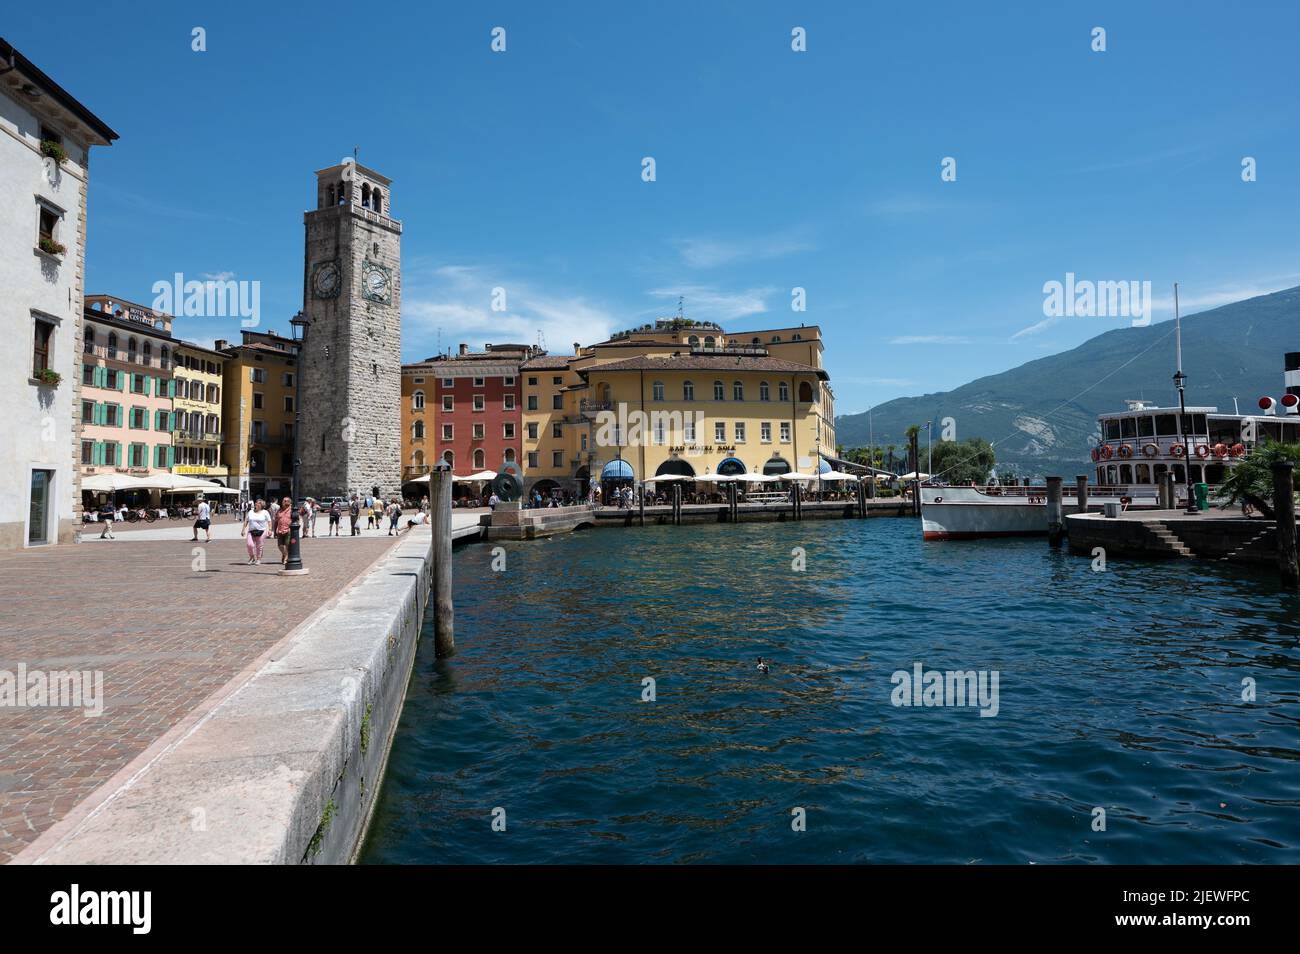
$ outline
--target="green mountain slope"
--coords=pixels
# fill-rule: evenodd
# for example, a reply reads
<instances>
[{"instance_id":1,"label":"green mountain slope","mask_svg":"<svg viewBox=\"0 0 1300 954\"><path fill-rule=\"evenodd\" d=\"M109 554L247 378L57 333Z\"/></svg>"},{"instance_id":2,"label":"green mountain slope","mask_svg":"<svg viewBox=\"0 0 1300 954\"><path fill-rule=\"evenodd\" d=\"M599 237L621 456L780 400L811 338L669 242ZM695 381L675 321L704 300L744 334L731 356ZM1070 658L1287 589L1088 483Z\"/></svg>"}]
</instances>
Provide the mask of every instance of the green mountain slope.
<instances>
[{"instance_id":1,"label":"green mountain slope","mask_svg":"<svg viewBox=\"0 0 1300 954\"><path fill-rule=\"evenodd\" d=\"M1173 321L1108 331L1067 352L1038 359L1002 373L981 378L948 392L896 399L878 406L871 413L876 446L895 444L902 455L907 425L935 420L937 442L942 419L954 418L957 438L983 437L994 443L999 463L1010 463L1022 475L1091 473L1088 437L1095 434L1097 413L1124 410L1126 399L1139 398L1175 406ZM1300 291L1299 287L1230 304L1182 319L1188 405L1211 405L1230 412L1236 397L1242 412L1250 412L1261 395L1281 395L1285 351L1300 351ZM868 416L864 413L837 417L837 442L845 448L867 446L869 433ZM920 448L924 459L925 434Z\"/></svg>"}]
</instances>

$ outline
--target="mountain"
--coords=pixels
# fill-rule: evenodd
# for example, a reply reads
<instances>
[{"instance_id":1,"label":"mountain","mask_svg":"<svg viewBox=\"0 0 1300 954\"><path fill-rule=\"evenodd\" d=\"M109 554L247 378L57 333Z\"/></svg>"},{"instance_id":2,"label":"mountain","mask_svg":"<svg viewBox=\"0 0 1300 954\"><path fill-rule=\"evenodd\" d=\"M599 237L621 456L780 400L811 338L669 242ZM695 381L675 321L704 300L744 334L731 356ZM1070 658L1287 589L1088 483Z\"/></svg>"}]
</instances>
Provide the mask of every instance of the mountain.
<instances>
[{"instance_id":1,"label":"mountain","mask_svg":"<svg viewBox=\"0 0 1300 954\"><path fill-rule=\"evenodd\" d=\"M1089 437L1095 434L1097 414L1125 409L1125 399L1142 398L1177 407L1177 394L1172 381L1175 364L1173 321L1144 326L1115 329L1094 337L1070 351L1032 361L1003 373L984 377L949 391L892 400L871 410L871 422L876 446L897 445L896 455L905 453L907 426L933 420L938 441L944 417L954 419L957 440L980 436L994 443L998 462L1012 465L1021 476L1090 474ZM1259 396L1283 394L1284 352L1300 350L1300 291L1299 287L1237 302L1183 318L1182 333L1187 405L1214 406L1231 413L1235 396L1243 413L1254 409ZM837 442L845 448L865 447L870 439L867 413L837 417ZM921 434L921 453L924 461L926 436Z\"/></svg>"}]
</instances>

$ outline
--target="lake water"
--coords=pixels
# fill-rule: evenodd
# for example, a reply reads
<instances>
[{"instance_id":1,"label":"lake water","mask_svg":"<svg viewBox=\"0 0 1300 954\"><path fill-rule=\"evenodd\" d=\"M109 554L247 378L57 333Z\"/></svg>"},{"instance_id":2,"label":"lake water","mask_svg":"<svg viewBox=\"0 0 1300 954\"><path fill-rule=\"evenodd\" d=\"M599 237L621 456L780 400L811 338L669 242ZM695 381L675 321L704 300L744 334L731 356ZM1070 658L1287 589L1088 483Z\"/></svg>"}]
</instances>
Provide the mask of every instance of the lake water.
<instances>
[{"instance_id":1,"label":"lake water","mask_svg":"<svg viewBox=\"0 0 1300 954\"><path fill-rule=\"evenodd\" d=\"M922 543L910 518L588 531L538 542L505 543L506 570L493 573L491 546L473 545L455 553L456 656L436 661L427 625L363 861L445 863L816 862L939 863L1298 863L1300 855L1300 601L1279 599L1274 575L1198 562L1110 562L1103 572L1038 540ZM998 671L998 708L894 706L895 671L928 670ZM806 551L806 570L791 569L795 547ZM1243 702L1243 679L1254 680L1256 701ZM655 702L642 701L645 678L654 679ZM1104 808L1106 831L1093 831L1095 808ZM505 831L493 831L494 809L504 809ZM771 660L768 674L755 669L759 655Z\"/></svg>"}]
</instances>

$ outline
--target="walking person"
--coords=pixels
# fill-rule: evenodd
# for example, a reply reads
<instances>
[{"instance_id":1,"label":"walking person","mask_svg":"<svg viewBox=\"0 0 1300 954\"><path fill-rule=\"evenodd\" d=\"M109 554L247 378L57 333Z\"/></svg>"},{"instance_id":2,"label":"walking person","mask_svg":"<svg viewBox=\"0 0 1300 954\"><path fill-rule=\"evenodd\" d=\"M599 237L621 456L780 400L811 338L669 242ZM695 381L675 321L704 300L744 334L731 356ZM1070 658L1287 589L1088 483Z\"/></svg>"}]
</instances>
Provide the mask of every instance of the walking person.
<instances>
[{"instance_id":1,"label":"walking person","mask_svg":"<svg viewBox=\"0 0 1300 954\"><path fill-rule=\"evenodd\" d=\"M402 512L402 508L398 500L393 500L390 506L388 514L390 520L389 531L388 535L393 535L398 529L398 525Z\"/></svg>"},{"instance_id":2,"label":"walking person","mask_svg":"<svg viewBox=\"0 0 1300 954\"><path fill-rule=\"evenodd\" d=\"M287 566L289 553L289 541L293 512L292 502L289 497L284 497L274 519L274 531L280 554L282 566Z\"/></svg>"},{"instance_id":3,"label":"walking person","mask_svg":"<svg viewBox=\"0 0 1300 954\"><path fill-rule=\"evenodd\" d=\"M196 519L193 528L192 542L196 542L198 538L197 534L200 529L204 530L206 537L206 542L211 542L211 533L210 529L211 519L211 511L210 506L205 498L200 498L197 506L196 515Z\"/></svg>"},{"instance_id":4,"label":"walking person","mask_svg":"<svg viewBox=\"0 0 1300 954\"><path fill-rule=\"evenodd\" d=\"M259 497L253 505L253 509L247 512L243 521L242 532L244 536L249 557L248 565L260 565L266 534L271 530L271 514L266 510L264 501Z\"/></svg>"},{"instance_id":5,"label":"walking person","mask_svg":"<svg viewBox=\"0 0 1300 954\"><path fill-rule=\"evenodd\" d=\"M361 502L358 496L354 494L351 499L349 510L351 536L355 536L360 534L359 525Z\"/></svg>"},{"instance_id":6,"label":"walking person","mask_svg":"<svg viewBox=\"0 0 1300 954\"><path fill-rule=\"evenodd\" d=\"M340 525L342 509L339 499L336 497L332 499L329 511L329 521L327 535L339 536Z\"/></svg>"},{"instance_id":7,"label":"walking person","mask_svg":"<svg viewBox=\"0 0 1300 954\"><path fill-rule=\"evenodd\" d=\"M100 539L115 539L113 529L116 518L116 509L111 501L106 500L99 510L99 519L104 524Z\"/></svg>"},{"instance_id":8,"label":"walking person","mask_svg":"<svg viewBox=\"0 0 1300 954\"><path fill-rule=\"evenodd\" d=\"M377 497L373 501L373 506L370 512L374 525L375 529L382 529L383 525L383 520L386 509L384 504L381 498Z\"/></svg>"},{"instance_id":9,"label":"walking person","mask_svg":"<svg viewBox=\"0 0 1300 954\"><path fill-rule=\"evenodd\" d=\"M500 503L500 499L494 491L490 496L488 501L488 505L491 511L495 511L496 506Z\"/></svg>"},{"instance_id":10,"label":"walking person","mask_svg":"<svg viewBox=\"0 0 1300 954\"><path fill-rule=\"evenodd\" d=\"M304 512L306 516L306 535L309 537L315 537L315 533L316 519L320 508L316 501L312 498L307 498L304 507Z\"/></svg>"}]
</instances>

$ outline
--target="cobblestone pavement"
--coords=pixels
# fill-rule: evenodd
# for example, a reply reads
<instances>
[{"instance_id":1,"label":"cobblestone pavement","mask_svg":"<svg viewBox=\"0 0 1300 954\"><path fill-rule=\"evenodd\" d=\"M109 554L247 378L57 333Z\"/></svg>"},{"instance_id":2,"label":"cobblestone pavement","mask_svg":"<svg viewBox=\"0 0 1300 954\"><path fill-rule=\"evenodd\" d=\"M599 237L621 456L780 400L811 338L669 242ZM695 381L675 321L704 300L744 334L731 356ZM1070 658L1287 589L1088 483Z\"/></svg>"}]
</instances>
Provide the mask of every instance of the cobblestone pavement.
<instances>
[{"instance_id":1,"label":"cobblestone pavement","mask_svg":"<svg viewBox=\"0 0 1300 954\"><path fill-rule=\"evenodd\" d=\"M73 544L0 554L0 737L0 863L5 863L244 668L365 570L398 538L372 533L362 537L305 541L302 548L307 577L278 577L278 550L268 542L262 566L248 566L242 541L226 539L195 545L186 540L119 540L101 545ZM88 717L83 708L38 706L29 691L26 707L3 703L7 673L11 700L20 664L26 667L30 687L34 670L102 671L102 714ZM200 553L206 568L196 572Z\"/></svg>"}]
</instances>

